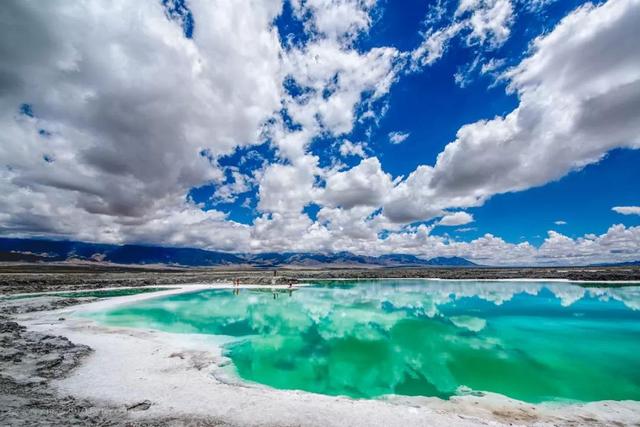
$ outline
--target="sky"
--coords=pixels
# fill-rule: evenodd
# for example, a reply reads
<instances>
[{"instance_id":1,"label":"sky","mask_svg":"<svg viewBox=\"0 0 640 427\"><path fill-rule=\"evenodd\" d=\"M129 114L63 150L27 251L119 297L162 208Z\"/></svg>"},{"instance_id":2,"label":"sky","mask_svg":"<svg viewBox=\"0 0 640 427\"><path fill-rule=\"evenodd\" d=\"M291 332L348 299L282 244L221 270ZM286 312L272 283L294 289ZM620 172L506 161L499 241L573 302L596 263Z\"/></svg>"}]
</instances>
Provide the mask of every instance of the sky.
<instances>
[{"instance_id":1,"label":"sky","mask_svg":"<svg viewBox=\"0 0 640 427\"><path fill-rule=\"evenodd\" d=\"M63 239L122 244L137 243L238 252L348 252L371 255L399 253L423 257L460 256L486 265L572 265L640 260L640 38L640 0L577 1L569 0L234 0L63 1L8 0L0 14L0 236Z\"/></svg>"}]
</instances>

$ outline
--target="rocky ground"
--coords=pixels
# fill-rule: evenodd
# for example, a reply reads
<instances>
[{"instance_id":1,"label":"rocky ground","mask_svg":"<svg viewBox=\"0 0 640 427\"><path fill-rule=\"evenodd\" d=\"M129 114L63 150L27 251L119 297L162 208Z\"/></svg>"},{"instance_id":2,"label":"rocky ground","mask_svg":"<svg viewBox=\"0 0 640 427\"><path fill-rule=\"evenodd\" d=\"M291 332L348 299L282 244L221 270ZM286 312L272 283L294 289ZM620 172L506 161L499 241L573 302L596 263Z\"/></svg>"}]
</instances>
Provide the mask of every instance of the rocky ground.
<instances>
[{"instance_id":1,"label":"rocky ground","mask_svg":"<svg viewBox=\"0 0 640 427\"><path fill-rule=\"evenodd\" d=\"M40 425L44 422L49 425L107 425L117 418L110 412L122 412L112 408L107 408L111 414L107 415L90 402L79 400L72 397L59 396L48 386L51 380L65 376L86 356L92 351L89 347L74 344L64 337L47 335L29 331L24 327L11 320L13 315L28 312L60 308L80 302L80 300L62 299L40 299L32 301L3 302L0 307L0 424L9 426Z\"/></svg>"},{"instance_id":2,"label":"rocky ground","mask_svg":"<svg viewBox=\"0 0 640 427\"><path fill-rule=\"evenodd\" d=\"M29 330L12 320L14 315L38 311L57 309L91 301L91 298L54 298L47 297L27 300L6 301L0 302L0 425L5 426L176 426L219 426L224 424L211 420L192 418L170 418L137 420L130 414L147 410L151 404L147 401L135 402L127 406L115 407L84 399L61 395L52 388L51 382L67 375L76 367L93 351L90 347L73 343L64 337L43 334Z\"/></svg>"}]
</instances>

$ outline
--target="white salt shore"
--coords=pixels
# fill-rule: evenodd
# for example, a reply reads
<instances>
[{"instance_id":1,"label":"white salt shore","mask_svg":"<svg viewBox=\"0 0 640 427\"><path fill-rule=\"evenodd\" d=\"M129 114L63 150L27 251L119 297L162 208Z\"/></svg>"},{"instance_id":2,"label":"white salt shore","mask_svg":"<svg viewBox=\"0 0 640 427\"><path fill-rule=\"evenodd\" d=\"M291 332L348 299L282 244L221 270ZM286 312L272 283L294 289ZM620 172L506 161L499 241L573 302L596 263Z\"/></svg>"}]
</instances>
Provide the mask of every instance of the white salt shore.
<instances>
[{"instance_id":1,"label":"white salt shore","mask_svg":"<svg viewBox=\"0 0 640 427\"><path fill-rule=\"evenodd\" d=\"M425 426L530 425L543 426L566 425L638 425L640 421L640 401L611 401L582 404L547 404L533 405L494 394L458 396L446 401L436 398L387 397L383 399L361 400L320 395L301 391L284 391L242 381L228 374L228 360L221 356L220 338L207 335L173 334L149 330L106 327L78 314L84 311L100 310L135 301L176 293L211 288L230 288L232 285L181 285L171 290L114 298L54 311L23 315L19 320L30 329L45 333L65 336L75 343L90 345L95 351L68 377L53 384L61 393L118 406L130 406L145 400L153 402L147 411L130 411L133 418L203 417L234 425L260 426L271 425L332 426Z\"/></svg>"}]
</instances>

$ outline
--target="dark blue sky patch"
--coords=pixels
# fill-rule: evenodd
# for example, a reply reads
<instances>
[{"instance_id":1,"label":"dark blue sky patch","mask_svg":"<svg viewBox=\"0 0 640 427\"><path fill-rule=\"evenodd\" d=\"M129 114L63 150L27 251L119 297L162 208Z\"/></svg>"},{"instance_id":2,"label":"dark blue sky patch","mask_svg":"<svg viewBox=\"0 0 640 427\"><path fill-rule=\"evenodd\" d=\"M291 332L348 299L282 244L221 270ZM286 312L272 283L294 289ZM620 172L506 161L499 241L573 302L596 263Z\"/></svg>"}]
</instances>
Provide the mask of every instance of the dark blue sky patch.
<instances>
[{"instance_id":1,"label":"dark blue sky patch","mask_svg":"<svg viewBox=\"0 0 640 427\"><path fill-rule=\"evenodd\" d=\"M306 95L311 95L316 91L310 87L305 87L299 84L291 75L285 77L283 83L283 87L290 96L294 98L302 98Z\"/></svg>"},{"instance_id":2,"label":"dark blue sky patch","mask_svg":"<svg viewBox=\"0 0 640 427\"><path fill-rule=\"evenodd\" d=\"M293 120L289 114L287 109L285 108L284 108L280 110L280 116L285 127L289 132L294 132L302 130L302 126L298 123Z\"/></svg>"},{"instance_id":3,"label":"dark blue sky patch","mask_svg":"<svg viewBox=\"0 0 640 427\"><path fill-rule=\"evenodd\" d=\"M22 105L21 103L19 110L20 114L27 116L32 118L35 117L33 110L32 105L27 103L23 103Z\"/></svg>"},{"instance_id":4,"label":"dark blue sky patch","mask_svg":"<svg viewBox=\"0 0 640 427\"><path fill-rule=\"evenodd\" d=\"M320 206L314 203L310 203L312 204L309 204L303 208L303 213L304 213L309 216L309 217L312 221L316 221L317 220L317 216L320 209Z\"/></svg>"},{"instance_id":5,"label":"dark blue sky patch","mask_svg":"<svg viewBox=\"0 0 640 427\"><path fill-rule=\"evenodd\" d=\"M236 179L232 176L234 171L248 177L253 176L257 170L261 169L266 161L271 164L277 161L276 153L269 143L265 143L258 145L254 145L236 148L233 153L217 158L217 164L224 169L225 181L221 183L211 183L190 189L187 199L203 205L203 210L218 210L226 213L229 219L244 224L251 224L259 215L256 209L258 197L257 187L253 186L246 192L235 195L235 200L231 201L220 200L215 194L221 186L234 183ZM209 152L200 155L210 156Z\"/></svg>"},{"instance_id":6,"label":"dark blue sky patch","mask_svg":"<svg viewBox=\"0 0 640 427\"><path fill-rule=\"evenodd\" d=\"M193 37L194 32L195 22L191 11L186 4L185 0L160 0L165 9L165 13L168 19L179 23L182 27L184 36L189 39Z\"/></svg>"},{"instance_id":7,"label":"dark blue sky patch","mask_svg":"<svg viewBox=\"0 0 640 427\"><path fill-rule=\"evenodd\" d=\"M424 28L423 22L428 10L436 3L435 1L413 0L404 0L400 2L394 1L385 1L378 9L381 14L381 18L375 20L373 25L370 30L368 37L363 37L358 39L356 45L359 51L365 51L375 47L390 46L394 47L402 51L410 51L414 49L421 43L422 39L420 33Z\"/></svg>"},{"instance_id":8,"label":"dark blue sky patch","mask_svg":"<svg viewBox=\"0 0 640 427\"><path fill-rule=\"evenodd\" d=\"M304 20L309 18L308 16L304 17L304 15L300 21L294 14L293 9L289 0L285 0L283 6L282 13L275 19L274 24L278 31L281 44L286 48L293 47L300 47L305 45L309 40L309 36L304 30Z\"/></svg>"},{"instance_id":9,"label":"dark blue sky patch","mask_svg":"<svg viewBox=\"0 0 640 427\"><path fill-rule=\"evenodd\" d=\"M338 87L339 79L339 75L340 74L336 73L325 87L322 92L322 96L324 100L326 100L331 97Z\"/></svg>"},{"instance_id":10,"label":"dark blue sky patch","mask_svg":"<svg viewBox=\"0 0 640 427\"><path fill-rule=\"evenodd\" d=\"M228 167L237 166L240 173L247 174L262 166L265 161L272 163L276 161L276 153L269 143L263 143L263 144L238 147L231 154L222 156L218 159L218 164L222 167Z\"/></svg>"}]
</instances>

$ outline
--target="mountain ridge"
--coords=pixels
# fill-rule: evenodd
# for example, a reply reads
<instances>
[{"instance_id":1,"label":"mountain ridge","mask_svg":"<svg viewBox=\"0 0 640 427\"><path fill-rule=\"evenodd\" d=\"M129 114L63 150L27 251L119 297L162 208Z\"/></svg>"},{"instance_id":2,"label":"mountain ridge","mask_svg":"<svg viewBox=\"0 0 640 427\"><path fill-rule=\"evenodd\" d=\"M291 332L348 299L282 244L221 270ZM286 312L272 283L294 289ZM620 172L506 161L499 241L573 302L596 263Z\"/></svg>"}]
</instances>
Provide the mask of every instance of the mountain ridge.
<instances>
[{"instance_id":1,"label":"mountain ridge","mask_svg":"<svg viewBox=\"0 0 640 427\"><path fill-rule=\"evenodd\" d=\"M222 252L193 248L172 247L132 244L119 245L82 242L63 240L0 238L0 261L11 262L60 262L75 260L131 265L160 264L188 267L205 267L243 265L261 268L269 268L290 266L299 267L343 266L374 267L417 267L440 266L470 267L478 265L462 257L439 257L427 259L408 254L389 254L378 256L359 255L348 252L325 253L303 252L270 252L250 254Z\"/></svg>"}]
</instances>

